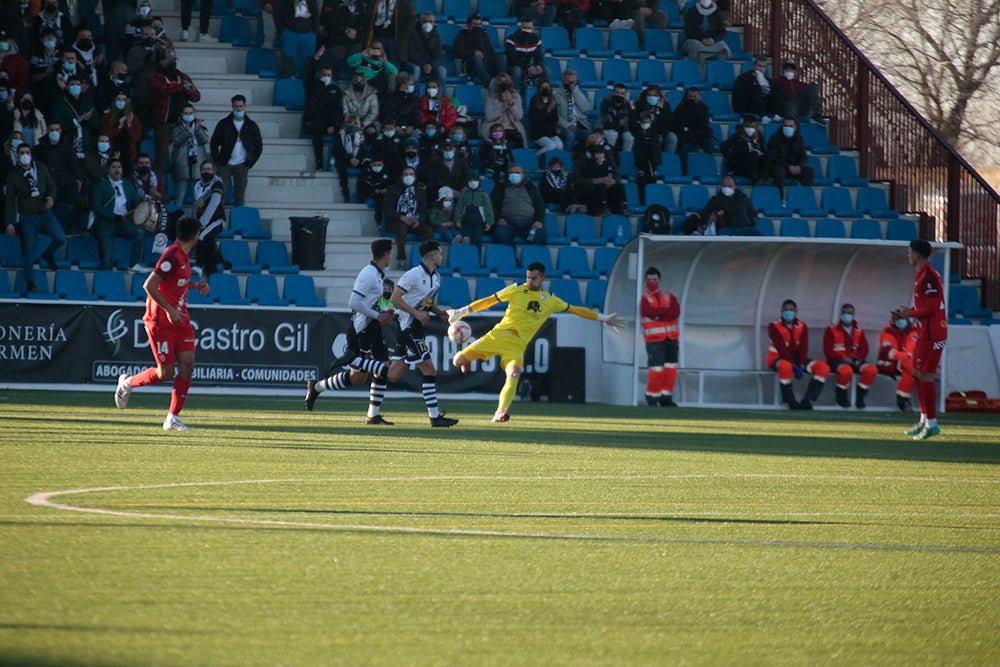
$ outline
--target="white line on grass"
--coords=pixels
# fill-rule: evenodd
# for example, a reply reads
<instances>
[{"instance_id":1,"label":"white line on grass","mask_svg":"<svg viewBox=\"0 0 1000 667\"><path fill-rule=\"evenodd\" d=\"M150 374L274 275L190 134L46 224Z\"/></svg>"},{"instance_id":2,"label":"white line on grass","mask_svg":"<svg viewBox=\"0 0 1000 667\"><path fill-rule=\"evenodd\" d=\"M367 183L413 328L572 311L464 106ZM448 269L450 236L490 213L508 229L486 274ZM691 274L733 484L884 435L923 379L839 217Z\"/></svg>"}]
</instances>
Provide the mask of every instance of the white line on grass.
<instances>
[{"instance_id":1,"label":"white line on grass","mask_svg":"<svg viewBox=\"0 0 1000 667\"><path fill-rule=\"evenodd\" d=\"M672 479L726 477L757 477L796 478L800 477L855 478L850 476L810 476L783 474L679 474L675 475L521 476L504 477L486 476L447 476L306 479L271 479L194 482L180 482L150 485L99 487L36 493L26 499L29 504L52 509L119 517L283 527L308 528L348 531L453 536L502 537L512 538L655 543L715 544L741 546L818 548L932 552L1000 553L1000 548L982 547L805 541L721 539L562 534L482 530L303 522L211 516L195 516L122 511L84 507L55 502L50 499L59 496L98 492L190 487L256 484L407 481L459 481L463 480L520 481L620 479ZM887 477L882 479L929 481L955 481L947 480L899 477Z\"/></svg>"}]
</instances>

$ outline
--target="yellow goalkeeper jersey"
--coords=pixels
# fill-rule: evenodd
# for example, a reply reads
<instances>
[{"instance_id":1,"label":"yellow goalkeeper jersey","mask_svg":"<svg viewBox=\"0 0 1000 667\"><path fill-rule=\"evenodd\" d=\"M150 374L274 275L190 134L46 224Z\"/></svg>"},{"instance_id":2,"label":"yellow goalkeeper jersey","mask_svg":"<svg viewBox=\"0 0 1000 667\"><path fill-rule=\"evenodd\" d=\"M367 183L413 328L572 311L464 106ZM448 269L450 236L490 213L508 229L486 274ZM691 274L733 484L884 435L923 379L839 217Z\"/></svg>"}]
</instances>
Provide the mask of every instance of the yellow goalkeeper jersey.
<instances>
[{"instance_id":1,"label":"yellow goalkeeper jersey","mask_svg":"<svg viewBox=\"0 0 1000 667\"><path fill-rule=\"evenodd\" d=\"M531 291L526 284L513 284L494 294L495 298L508 304L505 314L494 330L507 330L515 332L522 340L527 341L531 339L549 316L554 313L565 312L569 309L569 305L558 297L547 291Z\"/></svg>"}]
</instances>

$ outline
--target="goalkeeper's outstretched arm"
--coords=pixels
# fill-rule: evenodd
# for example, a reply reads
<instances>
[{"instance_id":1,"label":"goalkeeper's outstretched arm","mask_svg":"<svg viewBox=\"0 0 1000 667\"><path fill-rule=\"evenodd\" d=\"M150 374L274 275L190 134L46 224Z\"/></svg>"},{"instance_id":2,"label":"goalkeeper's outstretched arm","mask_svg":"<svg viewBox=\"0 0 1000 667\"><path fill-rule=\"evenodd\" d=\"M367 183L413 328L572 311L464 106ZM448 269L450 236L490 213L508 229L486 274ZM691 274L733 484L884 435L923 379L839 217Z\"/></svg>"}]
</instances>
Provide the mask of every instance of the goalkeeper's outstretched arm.
<instances>
[{"instance_id":1,"label":"goalkeeper's outstretched arm","mask_svg":"<svg viewBox=\"0 0 1000 667\"><path fill-rule=\"evenodd\" d=\"M607 325L616 331L620 331L625 326L625 319L614 313L608 314L603 314L593 309L580 306L570 306L567 311L568 312L584 319L595 320Z\"/></svg>"},{"instance_id":2,"label":"goalkeeper's outstretched arm","mask_svg":"<svg viewBox=\"0 0 1000 667\"><path fill-rule=\"evenodd\" d=\"M464 307L456 309L450 309L446 311L448 315L448 322L451 323L457 322L473 312L477 312L485 310L500 302L495 294L475 301Z\"/></svg>"}]
</instances>

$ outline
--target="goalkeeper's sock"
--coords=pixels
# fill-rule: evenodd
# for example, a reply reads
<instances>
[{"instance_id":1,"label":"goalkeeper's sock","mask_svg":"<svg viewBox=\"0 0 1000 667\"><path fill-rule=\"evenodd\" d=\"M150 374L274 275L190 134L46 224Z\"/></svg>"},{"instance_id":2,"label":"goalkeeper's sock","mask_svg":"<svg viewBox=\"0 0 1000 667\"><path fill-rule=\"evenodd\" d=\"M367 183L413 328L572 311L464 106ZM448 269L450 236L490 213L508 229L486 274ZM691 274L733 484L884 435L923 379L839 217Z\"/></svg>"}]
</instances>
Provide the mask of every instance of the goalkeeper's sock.
<instances>
[{"instance_id":1,"label":"goalkeeper's sock","mask_svg":"<svg viewBox=\"0 0 1000 667\"><path fill-rule=\"evenodd\" d=\"M498 410L508 410L516 395L519 379L514 376L507 376L505 383L499 394L499 403Z\"/></svg>"}]
</instances>

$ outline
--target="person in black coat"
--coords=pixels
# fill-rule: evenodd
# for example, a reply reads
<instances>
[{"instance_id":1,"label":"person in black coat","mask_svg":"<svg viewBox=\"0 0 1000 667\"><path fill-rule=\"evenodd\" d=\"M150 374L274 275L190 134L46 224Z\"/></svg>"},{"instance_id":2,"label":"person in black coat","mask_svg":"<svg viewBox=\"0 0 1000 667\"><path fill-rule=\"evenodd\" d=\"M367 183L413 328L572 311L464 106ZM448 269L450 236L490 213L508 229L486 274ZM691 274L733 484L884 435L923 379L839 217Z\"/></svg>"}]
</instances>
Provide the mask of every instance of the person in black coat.
<instances>
[{"instance_id":1,"label":"person in black coat","mask_svg":"<svg viewBox=\"0 0 1000 667\"><path fill-rule=\"evenodd\" d=\"M323 154L324 137L331 136L335 144L339 139L339 131L343 123L342 98L342 90L334 80L334 71L329 65L319 65L319 59L322 55L322 46L313 58L307 59L305 77L308 87L306 94L304 117L305 130L311 135L315 161L315 169L319 171L324 169ZM342 178L346 181L346 167Z\"/></svg>"},{"instance_id":2,"label":"person in black coat","mask_svg":"<svg viewBox=\"0 0 1000 667\"><path fill-rule=\"evenodd\" d=\"M604 213L621 214L625 212L626 193L612 161L608 160L604 146L596 145L591 150L592 157L575 162L574 172L576 191L582 204L586 205L590 215L600 215Z\"/></svg>"},{"instance_id":3,"label":"person in black coat","mask_svg":"<svg viewBox=\"0 0 1000 667\"><path fill-rule=\"evenodd\" d=\"M798 130L798 120L791 116L784 118L781 131L772 136L768 142L766 152L766 165L764 171L783 194L785 178L797 179L801 185L812 186L815 176L815 170L807 164L807 153L803 139Z\"/></svg>"},{"instance_id":4,"label":"person in black coat","mask_svg":"<svg viewBox=\"0 0 1000 667\"><path fill-rule=\"evenodd\" d=\"M214 130L210 142L210 152L218 174L225 185L232 177L234 189L234 205L244 206L249 171L259 159L262 152L263 144L259 126L246 115L246 100L243 95L237 94L231 98L232 112L219 121Z\"/></svg>"},{"instance_id":5,"label":"person in black coat","mask_svg":"<svg viewBox=\"0 0 1000 667\"><path fill-rule=\"evenodd\" d=\"M409 46L407 62L403 64L403 68L409 70L412 74L415 82L419 82L423 76L427 80L436 80L443 83L447 75L445 67L443 66L444 52L441 34L435 29L435 18L433 12L426 12L421 15L419 27L411 32L408 40Z\"/></svg>"},{"instance_id":6,"label":"person in black coat","mask_svg":"<svg viewBox=\"0 0 1000 667\"><path fill-rule=\"evenodd\" d=\"M779 120L782 104L774 81L766 75L768 59L762 56L756 56L753 68L739 75L735 80L732 95L732 108L734 112L741 114L752 114L766 123Z\"/></svg>"},{"instance_id":7,"label":"person in black coat","mask_svg":"<svg viewBox=\"0 0 1000 667\"><path fill-rule=\"evenodd\" d=\"M629 126L633 136L637 136L640 122L639 117L644 112L649 113L651 126L661 139L660 148L664 152L675 153L677 146L677 136L673 130L673 122L671 106L660 87L656 84L652 84L641 90L634 104Z\"/></svg>"},{"instance_id":8,"label":"person in black coat","mask_svg":"<svg viewBox=\"0 0 1000 667\"><path fill-rule=\"evenodd\" d=\"M363 51L367 32L368 10L363 0L325 0L320 11L319 24L319 37L335 75L341 71L349 55Z\"/></svg>"},{"instance_id":9,"label":"person in black coat","mask_svg":"<svg viewBox=\"0 0 1000 667\"><path fill-rule=\"evenodd\" d=\"M490 86L492 79L506 69L506 56L502 53L497 53L483 27L483 18L478 14L473 14L468 17L466 27L458 32L452 46L452 55L461 62L461 72L477 80L485 88Z\"/></svg>"},{"instance_id":10,"label":"person in black coat","mask_svg":"<svg viewBox=\"0 0 1000 667\"><path fill-rule=\"evenodd\" d=\"M728 175L722 178L719 192L710 199L700 213L702 220L714 219L717 229L728 229L727 234L734 235L761 235L755 227L756 219L756 211L749 198L743 191L736 188L734 178Z\"/></svg>"},{"instance_id":11,"label":"person in black coat","mask_svg":"<svg viewBox=\"0 0 1000 667\"><path fill-rule=\"evenodd\" d=\"M751 115L745 119L720 146L720 151L723 155L726 172L748 179L754 184L761 178L764 154L762 135L755 121Z\"/></svg>"},{"instance_id":12,"label":"person in black coat","mask_svg":"<svg viewBox=\"0 0 1000 667\"><path fill-rule=\"evenodd\" d=\"M413 77L409 72L398 72L388 90L379 100L380 119L383 124L393 123L399 136L404 140L410 137L416 129L419 133L421 114L419 97L416 93Z\"/></svg>"},{"instance_id":13,"label":"person in black coat","mask_svg":"<svg viewBox=\"0 0 1000 667\"><path fill-rule=\"evenodd\" d=\"M712 153L714 149L714 141L710 124L709 108L701 99L700 88L692 87L687 90L685 97L678 105L673 114L673 120L674 130L677 136L677 152L679 156L683 172L687 175L687 156L692 147L697 148L706 153Z\"/></svg>"}]
</instances>

